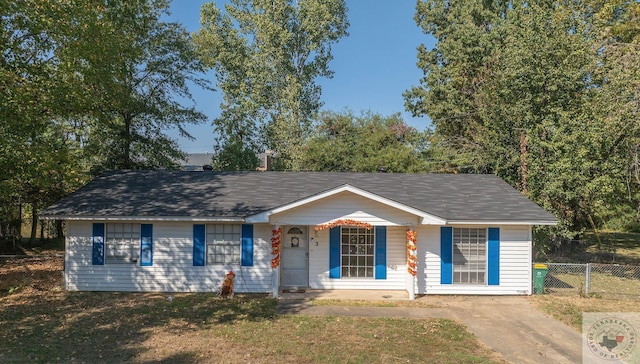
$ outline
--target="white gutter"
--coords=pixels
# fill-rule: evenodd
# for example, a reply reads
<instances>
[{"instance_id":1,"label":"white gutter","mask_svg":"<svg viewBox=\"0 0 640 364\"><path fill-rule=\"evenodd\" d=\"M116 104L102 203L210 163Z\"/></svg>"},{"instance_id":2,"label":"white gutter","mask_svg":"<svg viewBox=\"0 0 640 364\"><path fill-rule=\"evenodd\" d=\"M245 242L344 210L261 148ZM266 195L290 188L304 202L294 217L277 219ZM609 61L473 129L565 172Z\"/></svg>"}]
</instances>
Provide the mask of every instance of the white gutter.
<instances>
[{"instance_id":1,"label":"white gutter","mask_svg":"<svg viewBox=\"0 0 640 364\"><path fill-rule=\"evenodd\" d=\"M55 220L78 221L156 221L179 222L245 222L245 218L233 217L200 217L162 216L84 216L62 215L57 215L55 216L43 216L39 219L46 220Z\"/></svg>"},{"instance_id":2,"label":"white gutter","mask_svg":"<svg viewBox=\"0 0 640 364\"><path fill-rule=\"evenodd\" d=\"M78 216L69 215L41 216L41 220L90 221L153 221L176 222L228 222L265 223L269 223L268 215L264 216L256 215L247 218L233 217L208 217L154 216ZM435 219L422 219L421 225L436 225L440 226L449 225L536 225L554 226L557 225L557 221L493 221L471 220L448 220L438 221ZM260 217L266 218L264 220L256 217Z\"/></svg>"},{"instance_id":3,"label":"white gutter","mask_svg":"<svg viewBox=\"0 0 640 364\"><path fill-rule=\"evenodd\" d=\"M461 220L449 220L446 225L541 225L554 226L559 223L556 221L479 221L467 220L469 221Z\"/></svg>"}]
</instances>

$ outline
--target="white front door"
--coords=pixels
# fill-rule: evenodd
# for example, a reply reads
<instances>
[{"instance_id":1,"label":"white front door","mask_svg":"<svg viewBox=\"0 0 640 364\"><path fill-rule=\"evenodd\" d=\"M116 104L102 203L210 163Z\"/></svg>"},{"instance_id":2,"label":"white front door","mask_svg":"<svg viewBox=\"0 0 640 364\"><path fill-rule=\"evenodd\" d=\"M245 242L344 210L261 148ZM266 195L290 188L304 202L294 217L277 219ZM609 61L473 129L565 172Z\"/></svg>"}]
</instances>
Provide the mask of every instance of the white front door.
<instances>
[{"instance_id":1,"label":"white front door","mask_svg":"<svg viewBox=\"0 0 640 364\"><path fill-rule=\"evenodd\" d=\"M283 287L289 287L304 288L308 286L308 241L307 228L304 226L285 226L283 229L283 239L281 243L281 270L280 285Z\"/></svg>"}]
</instances>

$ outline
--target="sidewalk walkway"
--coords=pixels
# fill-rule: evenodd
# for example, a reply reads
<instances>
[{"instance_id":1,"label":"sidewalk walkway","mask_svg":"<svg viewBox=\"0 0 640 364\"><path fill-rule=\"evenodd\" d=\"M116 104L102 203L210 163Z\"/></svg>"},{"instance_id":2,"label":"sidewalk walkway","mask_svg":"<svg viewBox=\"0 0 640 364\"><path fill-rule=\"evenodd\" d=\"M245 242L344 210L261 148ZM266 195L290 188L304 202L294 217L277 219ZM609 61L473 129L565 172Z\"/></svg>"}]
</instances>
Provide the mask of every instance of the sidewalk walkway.
<instances>
[{"instance_id":1,"label":"sidewalk walkway","mask_svg":"<svg viewBox=\"0 0 640 364\"><path fill-rule=\"evenodd\" d=\"M381 291L375 292L353 291L309 291L311 292L286 294L281 297L278 307L278 313L289 314L371 317L386 317L420 319L425 318L446 318L461 322L484 344L503 355L506 360L516 363L581 363L581 335L566 325L548 317L533 307L526 296L426 296L416 299L429 308L408 307L313 306L311 299L352 299L381 301L408 300L404 291Z\"/></svg>"}]
</instances>

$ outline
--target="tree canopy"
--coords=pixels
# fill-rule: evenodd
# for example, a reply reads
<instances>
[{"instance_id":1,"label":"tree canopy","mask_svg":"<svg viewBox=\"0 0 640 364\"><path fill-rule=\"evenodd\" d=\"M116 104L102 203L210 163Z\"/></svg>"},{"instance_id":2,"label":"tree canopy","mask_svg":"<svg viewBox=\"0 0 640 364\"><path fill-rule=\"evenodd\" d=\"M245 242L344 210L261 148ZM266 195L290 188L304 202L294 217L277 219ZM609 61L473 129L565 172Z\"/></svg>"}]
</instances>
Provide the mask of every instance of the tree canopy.
<instances>
[{"instance_id":1,"label":"tree canopy","mask_svg":"<svg viewBox=\"0 0 640 364\"><path fill-rule=\"evenodd\" d=\"M388 116L384 116L369 112L356 115L349 111L337 112L326 111L320 114L311 137L304 146L304 165L307 169L315 171L368 172L382 171L400 173L410 173L421 172L426 169L424 155L428 147L427 134L407 125L402 119L399 113Z\"/></svg>"},{"instance_id":2,"label":"tree canopy","mask_svg":"<svg viewBox=\"0 0 640 364\"><path fill-rule=\"evenodd\" d=\"M457 169L467 172L495 173L560 218L560 224L555 233L569 238L587 228L628 228L639 222L636 150L638 145L638 90L640 57L638 51L638 2L607 1L550 2L546 1L489 3L472 0L453 2L441 0L418 1L415 19L425 32L434 35L438 41L433 49L419 48L418 65L425 74L418 85L405 92L406 107L416 115L430 116L434 127L433 155L456 157L444 169Z\"/></svg>"},{"instance_id":3,"label":"tree canopy","mask_svg":"<svg viewBox=\"0 0 640 364\"><path fill-rule=\"evenodd\" d=\"M194 36L202 61L215 71L218 87L224 96L219 117L213 121L219 136L219 153L226 154L223 149L246 150L271 149L277 152L284 168L298 170L302 168L302 144L309 135L313 118L321 106L321 90L315 79L321 77L332 77L328 62L332 59L331 46L347 34L348 22L346 15L347 9L344 0L233 0L222 9L218 8L214 2L203 5L201 12L202 29Z\"/></svg>"},{"instance_id":4,"label":"tree canopy","mask_svg":"<svg viewBox=\"0 0 640 364\"><path fill-rule=\"evenodd\" d=\"M26 0L0 3L0 116L3 121L0 125L0 167L3 171L0 187L0 202L7 214L15 216L15 207L22 203L30 203L35 220L38 207L53 202L84 183L94 173L116 168L175 168L184 154L179 149L177 143L166 135L166 129L175 128L188 137L184 125L205 120L204 114L182 104L190 98L189 85L208 87L191 38L180 24L163 22L160 17L168 11L168 0L96 1L82 2ZM11 216L3 216L2 221L13 220Z\"/></svg>"},{"instance_id":5,"label":"tree canopy","mask_svg":"<svg viewBox=\"0 0 640 364\"><path fill-rule=\"evenodd\" d=\"M85 2L26 0L0 3L0 169L1 234L21 203L31 205L34 218L38 209L75 189L103 170L121 168L176 168L183 153L165 131L174 128L188 138L186 124L204 122L205 116L190 105L190 85L212 90L202 72L214 70L217 90L222 93L221 113L213 122L219 138L214 166L219 170L256 169L258 151L275 150L281 169L336 171L375 171L382 167L389 172L495 173L560 218L561 223L551 233L570 239L586 229L629 229L640 226L640 2L627 0L523 1L418 0L414 21L437 41L433 48L418 47L418 66L425 75L404 94L406 108L415 115L430 117L433 129L422 132L406 125L398 113L386 117L375 113L321 112L321 89L316 80L331 77L332 46L347 34L349 25L345 0L232 0L222 9L212 2L201 7L201 30L190 36L180 24L162 21L168 10L168 0L90 1Z\"/></svg>"}]
</instances>

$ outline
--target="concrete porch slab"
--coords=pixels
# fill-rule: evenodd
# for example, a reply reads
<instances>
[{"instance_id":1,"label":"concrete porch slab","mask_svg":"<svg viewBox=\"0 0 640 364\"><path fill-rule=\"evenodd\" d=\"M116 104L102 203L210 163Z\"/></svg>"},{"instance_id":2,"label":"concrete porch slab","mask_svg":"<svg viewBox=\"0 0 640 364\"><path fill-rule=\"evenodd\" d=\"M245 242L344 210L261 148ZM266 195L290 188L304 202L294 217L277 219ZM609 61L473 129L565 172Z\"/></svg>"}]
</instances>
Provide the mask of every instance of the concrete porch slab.
<instances>
[{"instance_id":1,"label":"concrete porch slab","mask_svg":"<svg viewBox=\"0 0 640 364\"><path fill-rule=\"evenodd\" d=\"M313 290L306 289L303 293L300 289L297 293L292 291L282 293L284 290L280 290L278 298L282 300L296 300L319 299L352 300L381 301L390 301L409 300L408 292L403 290Z\"/></svg>"}]
</instances>

